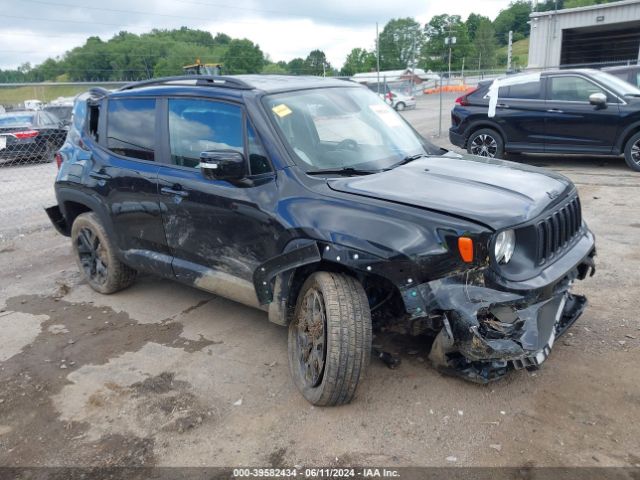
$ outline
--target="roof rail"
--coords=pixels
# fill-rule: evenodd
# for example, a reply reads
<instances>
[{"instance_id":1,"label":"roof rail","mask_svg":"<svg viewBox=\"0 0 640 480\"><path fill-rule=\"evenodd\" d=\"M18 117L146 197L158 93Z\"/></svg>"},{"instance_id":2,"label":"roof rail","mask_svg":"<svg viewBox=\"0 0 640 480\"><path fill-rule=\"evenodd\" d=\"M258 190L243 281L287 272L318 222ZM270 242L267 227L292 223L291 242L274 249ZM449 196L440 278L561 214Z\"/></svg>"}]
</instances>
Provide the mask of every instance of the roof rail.
<instances>
[{"instance_id":1,"label":"roof rail","mask_svg":"<svg viewBox=\"0 0 640 480\"><path fill-rule=\"evenodd\" d=\"M189 80L194 81L196 86L207 86L246 90L252 90L254 87L240 79L232 76L219 76L197 75L185 75L181 76L176 76L157 78L130 83L120 88L119 91L129 90L151 86L178 84Z\"/></svg>"}]
</instances>

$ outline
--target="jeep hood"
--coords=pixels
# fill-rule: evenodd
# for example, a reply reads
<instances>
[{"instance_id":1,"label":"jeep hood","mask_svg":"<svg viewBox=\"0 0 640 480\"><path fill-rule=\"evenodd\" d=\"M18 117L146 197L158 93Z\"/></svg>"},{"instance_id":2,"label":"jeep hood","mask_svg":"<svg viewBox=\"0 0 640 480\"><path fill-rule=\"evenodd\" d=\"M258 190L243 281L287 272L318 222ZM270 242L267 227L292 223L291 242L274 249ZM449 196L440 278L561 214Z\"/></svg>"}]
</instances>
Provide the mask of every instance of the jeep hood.
<instances>
[{"instance_id":1,"label":"jeep hood","mask_svg":"<svg viewBox=\"0 0 640 480\"><path fill-rule=\"evenodd\" d=\"M418 207L466 218L497 230L519 224L534 218L549 206L567 195L574 187L568 179L560 175L537 168L503 161L449 152L442 156L420 159L388 171L365 176L333 179L327 181L331 190Z\"/></svg>"}]
</instances>

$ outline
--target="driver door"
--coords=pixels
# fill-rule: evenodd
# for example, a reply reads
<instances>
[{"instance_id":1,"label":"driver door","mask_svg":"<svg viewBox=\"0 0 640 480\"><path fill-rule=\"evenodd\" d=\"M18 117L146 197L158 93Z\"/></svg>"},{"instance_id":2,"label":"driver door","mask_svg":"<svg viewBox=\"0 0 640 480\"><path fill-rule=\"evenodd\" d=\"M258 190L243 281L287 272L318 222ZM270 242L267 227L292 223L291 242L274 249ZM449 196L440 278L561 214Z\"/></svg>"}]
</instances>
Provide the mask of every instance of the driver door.
<instances>
[{"instance_id":1,"label":"driver door","mask_svg":"<svg viewBox=\"0 0 640 480\"><path fill-rule=\"evenodd\" d=\"M250 300L256 300L251 277L259 264L278 254L276 240L279 236L280 226L272 220L277 198L276 176L254 129L241 106L233 103L195 98L168 98L163 108L166 113L163 123L166 130L165 158L158 174L160 199L167 243L174 258L172 265L175 274L179 279L245 303L253 303L236 295L253 296ZM242 153L247 157L246 178L238 182L204 178L199 167L201 152L231 148Z\"/></svg>"}]
</instances>

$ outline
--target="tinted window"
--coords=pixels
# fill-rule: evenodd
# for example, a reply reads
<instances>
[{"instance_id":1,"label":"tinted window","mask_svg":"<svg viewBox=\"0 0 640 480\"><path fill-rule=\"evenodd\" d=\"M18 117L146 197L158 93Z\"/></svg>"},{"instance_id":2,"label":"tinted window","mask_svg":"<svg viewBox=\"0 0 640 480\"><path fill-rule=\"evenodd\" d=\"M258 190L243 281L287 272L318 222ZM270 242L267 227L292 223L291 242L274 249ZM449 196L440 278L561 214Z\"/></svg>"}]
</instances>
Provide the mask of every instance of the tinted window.
<instances>
[{"instance_id":1,"label":"tinted window","mask_svg":"<svg viewBox=\"0 0 640 480\"><path fill-rule=\"evenodd\" d=\"M247 120L247 127L248 145L249 155L250 171L251 175L257 175L271 172L272 170L263 147L256 135L251 123Z\"/></svg>"},{"instance_id":2,"label":"tinted window","mask_svg":"<svg viewBox=\"0 0 640 480\"><path fill-rule=\"evenodd\" d=\"M154 160L155 131L155 100L149 99L118 99L109 101L108 106L107 133L107 148L116 154L144 160Z\"/></svg>"},{"instance_id":3,"label":"tinted window","mask_svg":"<svg viewBox=\"0 0 640 480\"><path fill-rule=\"evenodd\" d=\"M4 114L0 115L0 126L5 127L17 126L26 125L31 125L33 121L34 114L24 113L19 114Z\"/></svg>"},{"instance_id":4,"label":"tinted window","mask_svg":"<svg viewBox=\"0 0 640 480\"><path fill-rule=\"evenodd\" d=\"M51 106L46 108L46 112L54 115L61 120L68 121L71 119L72 107L70 106Z\"/></svg>"},{"instance_id":5,"label":"tinted window","mask_svg":"<svg viewBox=\"0 0 640 480\"><path fill-rule=\"evenodd\" d=\"M590 94L597 93L606 93L599 87L593 83L581 77L569 76L563 76L559 77L550 77L550 90L549 99L559 101L571 101L588 102Z\"/></svg>"},{"instance_id":6,"label":"tinted window","mask_svg":"<svg viewBox=\"0 0 640 480\"><path fill-rule=\"evenodd\" d=\"M240 107L226 103L192 99L169 99L169 135L172 163L182 166L197 167L200 162L200 154L205 151L232 149L244 153L242 114Z\"/></svg>"},{"instance_id":7,"label":"tinted window","mask_svg":"<svg viewBox=\"0 0 640 480\"><path fill-rule=\"evenodd\" d=\"M499 97L505 98L522 99L540 99L540 82L538 81L520 84L507 86L499 88Z\"/></svg>"},{"instance_id":8,"label":"tinted window","mask_svg":"<svg viewBox=\"0 0 640 480\"><path fill-rule=\"evenodd\" d=\"M61 121L56 116L47 112L43 111L39 113L40 120L40 124L43 125L56 125Z\"/></svg>"}]
</instances>

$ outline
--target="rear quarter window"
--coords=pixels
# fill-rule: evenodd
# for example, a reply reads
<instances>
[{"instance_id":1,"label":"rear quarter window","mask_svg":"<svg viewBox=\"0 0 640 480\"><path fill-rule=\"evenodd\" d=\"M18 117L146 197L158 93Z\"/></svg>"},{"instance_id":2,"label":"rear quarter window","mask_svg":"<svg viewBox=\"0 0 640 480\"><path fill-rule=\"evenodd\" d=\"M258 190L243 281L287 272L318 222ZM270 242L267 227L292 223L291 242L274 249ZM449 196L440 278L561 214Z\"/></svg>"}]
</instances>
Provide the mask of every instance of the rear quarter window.
<instances>
[{"instance_id":1,"label":"rear quarter window","mask_svg":"<svg viewBox=\"0 0 640 480\"><path fill-rule=\"evenodd\" d=\"M502 98L520 99L531 100L540 99L540 82L536 81L534 82L530 82L506 86L499 88L498 96Z\"/></svg>"}]
</instances>

